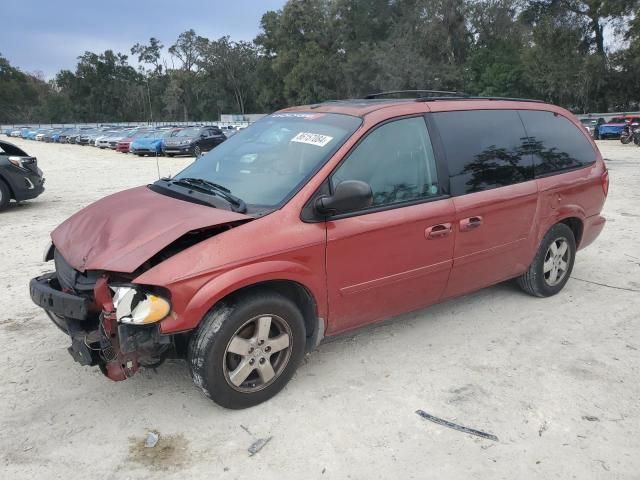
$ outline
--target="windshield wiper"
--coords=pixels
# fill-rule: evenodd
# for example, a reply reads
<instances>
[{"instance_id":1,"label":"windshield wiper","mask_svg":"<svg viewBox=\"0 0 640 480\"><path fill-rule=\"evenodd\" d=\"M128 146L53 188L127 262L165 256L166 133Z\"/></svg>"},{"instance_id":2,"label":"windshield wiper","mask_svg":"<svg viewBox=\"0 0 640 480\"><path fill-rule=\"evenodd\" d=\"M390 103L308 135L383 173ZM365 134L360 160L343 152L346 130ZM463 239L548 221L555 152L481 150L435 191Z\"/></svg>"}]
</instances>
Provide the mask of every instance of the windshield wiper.
<instances>
[{"instance_id":1,"label":"windshield wiper","mask_svg":"<svg viewBox=\"0 0 640 480\"><path fill-rule=\"evenodd\" d=\"M231 194L231 192L228 188L213 182L199 178L186 177L186 178L175 179L171 181L174 184L187 186L197 188L205 192L219 196L227 201L232 206L234 211L241 213L245 213L247 209L246 203L241 199Z\"/></svg>"}]
</instances>

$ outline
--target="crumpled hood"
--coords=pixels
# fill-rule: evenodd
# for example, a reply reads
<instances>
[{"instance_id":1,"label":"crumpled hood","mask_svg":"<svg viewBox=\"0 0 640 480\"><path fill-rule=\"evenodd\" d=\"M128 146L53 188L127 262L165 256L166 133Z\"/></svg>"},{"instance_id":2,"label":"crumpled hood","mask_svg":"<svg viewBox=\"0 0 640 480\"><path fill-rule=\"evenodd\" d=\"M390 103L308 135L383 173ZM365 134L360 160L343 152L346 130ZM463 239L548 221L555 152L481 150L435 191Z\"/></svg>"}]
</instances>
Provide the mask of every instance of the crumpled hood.
<instances>
[{"instance_id":1,"label":"crumpled hood","mask_svg":"<svg viewBox=\"0 0 640 480\"><path fill-rule=\"evenodd\" d=\"M54 246L72 267L80 271L91 270L103 270L125 273L132 273L148 259L183 235L191 231L251 219L251 217L238 213L197 204L173 198L154 192L146 187L137 187L104 198L79 211L56 228L51 235Z\"/></svg>"}]
</instances>

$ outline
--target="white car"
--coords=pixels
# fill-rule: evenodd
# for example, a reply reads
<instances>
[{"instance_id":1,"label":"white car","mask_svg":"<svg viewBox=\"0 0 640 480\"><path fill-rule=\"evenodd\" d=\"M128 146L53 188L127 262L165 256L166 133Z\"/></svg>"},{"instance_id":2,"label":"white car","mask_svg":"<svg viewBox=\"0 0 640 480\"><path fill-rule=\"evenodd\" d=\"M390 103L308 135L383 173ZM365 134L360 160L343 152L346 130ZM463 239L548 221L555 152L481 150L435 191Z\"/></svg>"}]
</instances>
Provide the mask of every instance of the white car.
<instances>
[{"instance_id":1,"label":"white car","mask_svg":"<svg viewBox=\"0 0 640 480\"><path fill-rule=\"evenodd\" d=\"M96 138L95 142L95 146L100 148L102 149L109 148L110 146L111 137L120 132L114 131L108 131L103 135Z\"/></svg>"}]
</instances>

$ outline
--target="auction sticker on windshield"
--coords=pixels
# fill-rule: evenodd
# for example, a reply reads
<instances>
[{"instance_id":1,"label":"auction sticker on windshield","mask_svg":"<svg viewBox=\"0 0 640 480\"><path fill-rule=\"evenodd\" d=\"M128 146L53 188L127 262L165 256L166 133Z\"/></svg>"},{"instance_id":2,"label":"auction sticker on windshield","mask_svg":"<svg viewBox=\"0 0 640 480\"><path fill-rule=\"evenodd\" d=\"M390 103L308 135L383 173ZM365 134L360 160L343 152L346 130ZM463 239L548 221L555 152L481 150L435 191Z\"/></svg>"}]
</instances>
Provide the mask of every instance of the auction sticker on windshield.
<instances>
[{"instance_id":1,"label":"auction sticker on windshield","mask_svg":"<svg viewBox=\"0 0 640 480\"><path fill-rule=\"evenodd\" d=\"M320 134L311 133L305 132L301 132L291 139L291 142L303 143L317 146L322 147L326 146L333 138L333 137Z\"/></svg>"}]
</instances>

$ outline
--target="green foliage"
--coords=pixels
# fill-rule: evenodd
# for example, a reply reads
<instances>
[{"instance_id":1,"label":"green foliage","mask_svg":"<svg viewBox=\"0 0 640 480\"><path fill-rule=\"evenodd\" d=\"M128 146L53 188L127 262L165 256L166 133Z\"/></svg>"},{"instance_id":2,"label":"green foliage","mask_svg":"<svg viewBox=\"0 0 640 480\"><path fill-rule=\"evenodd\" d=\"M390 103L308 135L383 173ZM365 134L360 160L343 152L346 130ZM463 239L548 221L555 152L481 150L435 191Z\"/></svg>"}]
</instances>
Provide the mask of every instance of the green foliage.
<instances>
[{"instance_id":1,"label":"green foliage","mask_svg":"<svg viewBox=\"0 0 640 480\"><path fill-rule=\"evenodd\" d=\"M329 99L351 98L382 90L403 89L461 90L475 95L541 98L579 112L640 109L640 18L638 11L640 0L289 0L281 10L265 12L261 20L261 31L253 42L234 41L227 36L214 40L199 36L194 30L184 31L168 49L156 38L150 38L148 44L135 44L129 51L137 62L137 69L130 65L128 56L108 50L102 53L84 52L74 71L62 70L49 82L13 67L0 55L0 122L143 121L216 119L221 112L246 113L270 111L293 104L313 103ZM606 49L607 31L619 33L615 50Z\"/></svg>"}]
</instances>

